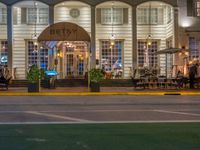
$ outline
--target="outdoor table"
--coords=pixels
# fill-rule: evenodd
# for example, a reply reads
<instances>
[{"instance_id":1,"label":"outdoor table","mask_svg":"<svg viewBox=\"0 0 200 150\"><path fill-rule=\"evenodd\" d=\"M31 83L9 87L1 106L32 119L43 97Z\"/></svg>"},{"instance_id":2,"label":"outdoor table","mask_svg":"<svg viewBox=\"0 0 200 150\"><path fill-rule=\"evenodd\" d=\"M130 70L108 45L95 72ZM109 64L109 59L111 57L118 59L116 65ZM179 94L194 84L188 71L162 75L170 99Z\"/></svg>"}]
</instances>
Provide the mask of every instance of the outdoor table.
<instances>
[{"instance_id":1,"label":"outdoor table","mask_svg":"<svg viewBox=\"0 0 200 150\"><path fill-rule=\"evenodd\" d=\"M58 75L58 72L54 70L49 70L45 71L45 73L47 78L46 79L45 85L46 83L45 87L49 88L50 89L54 89L55 87L55 78L54 77Z\"/></svg>"}]
</instances>

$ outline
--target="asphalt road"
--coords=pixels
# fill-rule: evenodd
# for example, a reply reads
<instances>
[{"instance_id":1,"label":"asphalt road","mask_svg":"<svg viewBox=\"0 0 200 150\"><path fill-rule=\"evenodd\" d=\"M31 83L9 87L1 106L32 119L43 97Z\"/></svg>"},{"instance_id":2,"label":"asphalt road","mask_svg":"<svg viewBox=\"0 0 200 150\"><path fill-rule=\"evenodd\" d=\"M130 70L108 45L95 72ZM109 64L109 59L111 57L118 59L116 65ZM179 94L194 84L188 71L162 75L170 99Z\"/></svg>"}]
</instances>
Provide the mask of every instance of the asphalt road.
<instances>
[{"instance_id":1,"label":"asphalt road","mask_svg":"<svg viewBox=\"0 0 200 150\"><path fill-rule=\"evenodd\" d=\"M68 96L64 97L32 96L17 96L5 97L1 96L0 99L0 124L42 123L111 123L134 122L178 122L200 122L200 96Z\"/></svg>"}]
</instances>

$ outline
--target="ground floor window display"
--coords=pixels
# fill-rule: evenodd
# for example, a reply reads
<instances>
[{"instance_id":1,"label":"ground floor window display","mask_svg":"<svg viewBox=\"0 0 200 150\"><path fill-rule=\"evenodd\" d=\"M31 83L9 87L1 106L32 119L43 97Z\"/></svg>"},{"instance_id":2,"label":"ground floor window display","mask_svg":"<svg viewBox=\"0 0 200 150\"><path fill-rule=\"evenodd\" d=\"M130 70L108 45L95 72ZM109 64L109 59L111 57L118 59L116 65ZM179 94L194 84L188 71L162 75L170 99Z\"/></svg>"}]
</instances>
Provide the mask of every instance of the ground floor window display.
<instances>
[{"instance_id":1,"label":"ground floor window display","mask_svg":"<svg viewBox=\"0 0 200 150\"><path fill-rule=\"evenodd\" d=\"M151 44L147 44L147 42L145 41L138 41L138 65L141 67L157 67L158 65L158 58L156 53L158 50L158 42L156 41L151 42Z\"/></svg>"},{"instance_id":2,"label":"ground floor window display","mask_svg":"<svg viewBox=\"0 0 200 150\"><path fill-rule=\"evenodd\" d=\"M36 65L40 65L40 69L41 68L45 70L49 69L48 68L48 49L43 49L45 48L39 49L37 48L39 48L37 43L36 43L33 41L28 41L27 48L28 46L28 67L29 67L35 64Z\"/></svg>"},{"instance_id":3,"label":"ground floor window display","mask_svg":"<svg viewBox=\"0 0 200 150\"><path fill-rule=\"evenodd\" d=\"M117 40L113 41L107 40L102 40L101 43L101 67L103 71L109 74L110 73L112 73L115 79L116 76L120 77L118 76L122 77L123 67L122 59L123 45L123 41Z\"/></svg>"},{"instance_id":4,"label":"ground floor window display","mask_svg":"<svg viewBox=\"0 0 200 150\"><path fill-rule=\"evenodd\" d=\"M194 37L189 37L189 47L190 51L189 54L190 60L196 59L199 58L200 48L199 49L200 45L200 41L198 40Z\"/></svg>"},{"instance_id":5,"label":"ground floor window display","mask_svg":"<svg viewBox=\"0 0 200 150\"><path fill-rule=\"evenodd\" d=\"M42 47L48 47L48 49L44 49L44 48L39 50L40 52L38 57L37 45L35 45L33 41L28 41L28 65L31 66L31 65L40 63L40 67L45 70L54 70L58 72L58 74L57 78L61 79L72 78L84 78L87 72L88 62L88 46L89 45L84 42L80 41L73 41L69 42L65 41L60 41L56 42L54 41L50 41L44 44L44 42ZM37 61L40 56L40 62L37 62Z\"/></svg>"},{"instance_id":6,"label":"ground floor window display","mask_svg":"<svg viewBox=\"0 0 200 150\"><path fill-rule=\"evenodd\" d=\"M2 40L0 43L0 49L1 47L0 52L0 64L3 65L7 65L8 59L8 45L6 40Z\"/></svg>"}]
</instances>

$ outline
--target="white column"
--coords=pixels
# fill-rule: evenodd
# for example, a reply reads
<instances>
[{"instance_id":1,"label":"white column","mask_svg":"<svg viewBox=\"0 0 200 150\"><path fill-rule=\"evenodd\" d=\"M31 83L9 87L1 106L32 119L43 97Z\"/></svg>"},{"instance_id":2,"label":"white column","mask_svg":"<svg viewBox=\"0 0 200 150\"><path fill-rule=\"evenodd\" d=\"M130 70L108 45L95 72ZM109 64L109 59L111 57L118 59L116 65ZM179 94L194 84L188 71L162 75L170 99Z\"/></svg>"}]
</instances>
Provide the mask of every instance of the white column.
<instances>
[{"instance_id":1,"label":"white column","mask_svg":"<svg viewBox=\"0 0 200 150\"><path fill-rule=\"evenodd\" d=\"M90 64L91 62L91 68L95 68L96 66L96 23L95 19L96 13L96 8L95 6L91 6L91 55L92 53Z\"/></svg>"},{"instance_id":2,"label":"white column","mask_svg":"<svg viewBox=\"0 0 200 150\"><path fill-rule=\"evenodd\" d=\"M137 17L136 10L136 6L133 6L132 9L132 53L133 57L132 55L133 61L132 67L133 65L133 67L137 67Z\"/></svg>"},{"instance_id":3,"label":"white column","mask_svg":"<svg viewBox=\"0 0 200 150\"><path fill-rule=\"evenodd\" d=\"M13 71L12 70L12 64L13 60L12 59L13 43L13 17L12 10L12 6L8 5L7 8L7 34L8 50L8 68L9 68L11 75Z\"/></svg>"}]
</instances>

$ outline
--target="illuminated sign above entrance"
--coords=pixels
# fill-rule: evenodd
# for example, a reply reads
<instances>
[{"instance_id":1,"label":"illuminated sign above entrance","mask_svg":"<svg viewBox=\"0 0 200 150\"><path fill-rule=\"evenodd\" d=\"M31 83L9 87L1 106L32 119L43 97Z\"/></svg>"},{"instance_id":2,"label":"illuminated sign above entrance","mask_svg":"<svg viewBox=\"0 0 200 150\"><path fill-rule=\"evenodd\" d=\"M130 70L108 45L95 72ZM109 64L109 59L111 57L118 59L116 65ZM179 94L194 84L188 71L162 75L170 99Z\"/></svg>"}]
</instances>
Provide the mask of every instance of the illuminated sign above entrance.
<instances>
[{"instance_id":1,"label":"illuminated sign above entrance","mask_svg":"<svg viewBox=\"0 0 200 150\"><path fill-rule=\"evenodd\" d=\"M62 23L58 23L51 25L44 30L40 35L38 38L38 40L39 42L44 41L88 41L88 42L90 41L90 37L88 33L81 27L76 24L72 23L64 22L60 22Z\"/></svg>"}]
</instances>

